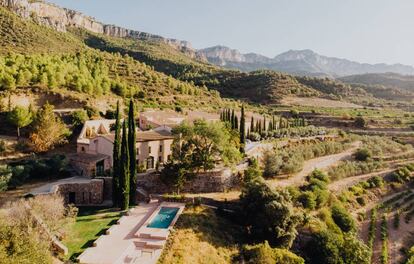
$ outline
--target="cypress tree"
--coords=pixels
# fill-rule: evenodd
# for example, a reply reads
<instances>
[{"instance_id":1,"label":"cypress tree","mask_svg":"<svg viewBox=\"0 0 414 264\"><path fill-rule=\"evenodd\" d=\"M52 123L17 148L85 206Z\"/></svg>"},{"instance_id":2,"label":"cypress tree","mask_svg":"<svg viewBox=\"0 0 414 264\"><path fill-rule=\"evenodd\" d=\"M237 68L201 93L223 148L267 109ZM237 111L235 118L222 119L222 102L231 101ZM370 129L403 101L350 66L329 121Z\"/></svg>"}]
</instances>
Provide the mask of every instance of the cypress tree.
<instances>
[{"instance_id":1,"label":"cypress tree","mask_svg":"<svg viewBox=\"0 0 414 264\"><path fill-rule=\"evenodd\" d=\"M227 109L227 116L226 121L229 122L230 122L231 118L231 114L230 109Z\"/></svg>"},{"instance_id":2,"label":"cypress tree","mask_svg":"<svg viewBox=\"0 0 414 264\"><path fill-rule=\"evenodd\" d=\"M245 137L246 139L245 130L245 120L244 105L242 105L241 111L240 128L240 152L244 153Z\"/></svg>"},{"instance_id":3,"label":"cypress tree","mask_svg":"<svg viewBox=\"0 0 414 264\"><path fill-rule=\"evenodd\" d=\"M250 130L250 132L255 132L255 130L254 117L252 115L251 119Z\"/></svg>"},{"instance_id":4,"label":"cypress tree","mask_svg":"<svg viewBox=\"0 0 414 264\"><path fill-rule=\"evenodd\" d=\"M121 140L120 131L121 133L120 115L120 111L119 100L117 103L116 113L115 132L115 134L113 152L113 163L112 194L113 205L115 206L119 206L120 204L120 158Z\"/></svg>"},{"instance_id":5,"label":"cypress tree","mask_svg":"<svg viewBox=\"0 0 414 264\"><path fill-rule=\"evenodd\" d=\"M276 130L276 124L275 117L273 114L272 119L272 130Z\"/></svg>"},{"instance_id":6,"label":"cypress tree","mask_svg":"<svg viewBox=\"0 0 414 264\"><path fill-rule=\"evenodd\" d=\"M266 116L264 116L263 125L263 131L267 131L267 125L266 120Z\"/></svg>"},{"instance_id":7,"label":"cypress tree","mask_svg":"<svg viewBox=\"0 0 414 264\"><path fill-rule=\"evenodd\" d=\"M137 153L136 146L136 126L134 114L134 104L132 98L130 101L128 119L128 136L129 156L129 160L130 182L130 204L135 204L136 202L137 174L136 176L137 171L136 164Z\"/></svg>"},{"instance_id":8,"label":"cypress tree","mask_svg":"<svg viewBox=\"0 0 414 264\"><path fill-rule=\"evenodd\" d=\"M238 118L239 117L235 116L234 125L234 129L238 130L239 128L239 123Z\"/></svg>"},{"instance_id":9,"label":"cypress tree","mask_svg":"<svg viewBox=\"0 0 414 264\"><path fill-rule=\"evenodd\" d=\"M130 189L129 186L130 181L129 162L129 158L128 139L127 132L126 123L124 120L123 125L122 134L121 153L120 162L121 160L120 172L120 176L121 198L120 205L122 210L124 210L128 209L129 205L129 193Z\"/></svg>"},{"instance_id":10,"label":"cypress tree","mask_svg":"<svg viewBox=\"0 0 414 264\"><path fill-rule=\"evenodd\" d=\"M231 113L231 128L234 129L235 129L235 117L234 108Z\"/></svg>"}]
</instances>

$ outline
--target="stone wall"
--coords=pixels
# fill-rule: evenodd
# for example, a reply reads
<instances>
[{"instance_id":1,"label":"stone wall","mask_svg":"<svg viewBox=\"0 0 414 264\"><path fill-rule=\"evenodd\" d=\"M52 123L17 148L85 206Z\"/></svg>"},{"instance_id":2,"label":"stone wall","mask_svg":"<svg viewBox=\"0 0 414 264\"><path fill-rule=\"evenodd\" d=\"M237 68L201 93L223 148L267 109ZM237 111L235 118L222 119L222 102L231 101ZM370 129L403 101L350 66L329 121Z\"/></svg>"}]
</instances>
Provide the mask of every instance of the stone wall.
<instances>
[{"instance_id":1,"label":"stone wall","mask_svg":"<svg viewBox=\"0 0 414 264\"><path fill-rule=\"evenodd\" d=\"M112 200L112 177L98 177L95 179L102 179L104 181L103 198L105 200Z\"/></svg>"},{"instance_id":2,"label":"stone wall","mask_svg":"<svg viewBox=\"0 0 414 264\"><path fill-rule=\"evenodd\" d=\"M103 203L104 199L104 179L95 179L88 183L73 183L61 184L57 186L55 193L62 195L66 204L70 202L69 198L71 193L75 193L75 205L94 205Z\"/></svg>"},{"instance_id":3,"label":"stone wall","mask_svg":"<svg viewBox=\"0 0 414 264\"><path fill-rule=\"evenodd\" d=\"M247 168L247 163L243 163L238 166L233 170L229 168L224 168L220 170L198 174L198 175L184 186L182 192L200 193L219 192L223 192L239 185L240 181L239 174ZM160 179L160 175L157 173L149 173L145 174L138 174L138 186L143 188L150 193L164 193L168 192L170 193L176 191L172 188L165 185Z\"/></svg>"}]
</instances>

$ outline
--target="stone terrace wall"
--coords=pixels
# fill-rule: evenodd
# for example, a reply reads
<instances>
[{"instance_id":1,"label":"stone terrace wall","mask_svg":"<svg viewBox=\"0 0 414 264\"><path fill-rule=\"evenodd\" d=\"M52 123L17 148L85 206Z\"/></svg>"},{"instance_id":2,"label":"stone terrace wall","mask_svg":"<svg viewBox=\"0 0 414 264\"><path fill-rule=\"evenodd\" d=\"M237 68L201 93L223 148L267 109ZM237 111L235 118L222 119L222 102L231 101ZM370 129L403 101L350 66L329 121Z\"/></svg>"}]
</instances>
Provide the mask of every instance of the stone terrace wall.
<instances>
[{"instance_id":1,"label":"stone terrace wall","mask_svg":"<svg viewBox=\"0 0 414 264\"><path fill-rule=\"evenodd\" d=\"M225 168L221 170L203 173L198 174L196 177L185 185L182 191L185 192L198 193L223 192L232 188L236 186L240 183L239 173L247 168L247 164L243 163L238 166L234 171L229 168ZM143 188L150 193L161 193L172 192L177 191L172 188L165 185L160 179L160 175L156 173L150 173L148 174L138 174L138 186Z\"/></svg>"},{"instance_id":2,"label":"stone terrace wall","mask_svg":"<svg viewBox=\"0 0 414 264\"><path fill-rule=\"evenodd\" d=\"M75 205L86 205L99 204L103 203L104 199L103 191L104 191L104 179L95 179L88 183L70 183L58 185L55 193L59 194L63 196L66 203L69 203L69 193L74 192L75 194Z\"/></svg>"}]
</instances>

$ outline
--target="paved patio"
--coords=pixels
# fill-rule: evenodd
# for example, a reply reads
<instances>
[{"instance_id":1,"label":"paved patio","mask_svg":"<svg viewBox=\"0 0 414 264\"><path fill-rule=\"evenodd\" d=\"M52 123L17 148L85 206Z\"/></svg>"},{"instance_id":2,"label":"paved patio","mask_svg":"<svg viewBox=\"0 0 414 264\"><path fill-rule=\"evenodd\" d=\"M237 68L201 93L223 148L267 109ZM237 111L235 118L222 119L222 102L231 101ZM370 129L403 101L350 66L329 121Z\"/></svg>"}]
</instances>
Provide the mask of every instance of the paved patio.
<instances>
[{"instance_id":1,"label":"paved patio","mask_svg":"<svg viewBox=\"0 0 414 264\"><path fill-rule=\"evenodd\" d=\"M155 264L160 256L169 233L169 229L146 228L148 223L158 212L159 208L163 206L176 207L180 208L175 219L176 220L184 208L184 204L174 203L164 203L152 202L152 203L140 205L130 210L128 214L119 219L118 224L114 225L103 235L94 242L94 247L88 248L80 255L78 259L80 263L89 264L125 264L123 263ZM171 223L170 228L174 225L175 221Z\"/></svg>"}]
</instances>

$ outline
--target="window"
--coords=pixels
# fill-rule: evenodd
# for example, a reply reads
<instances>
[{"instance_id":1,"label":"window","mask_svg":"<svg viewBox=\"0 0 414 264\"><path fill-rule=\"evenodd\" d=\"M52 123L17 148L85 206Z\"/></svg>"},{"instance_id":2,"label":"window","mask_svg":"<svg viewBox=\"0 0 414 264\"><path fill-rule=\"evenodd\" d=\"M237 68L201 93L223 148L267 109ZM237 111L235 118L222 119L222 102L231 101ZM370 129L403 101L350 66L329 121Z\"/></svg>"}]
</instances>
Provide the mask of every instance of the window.
<instances>
[{"instance_id":1,"label":"window","mask_svg":"<svg viewBox=\"0 0 414 264\"><path fill-rule=\"evenodd\" d=\"M81 152L85 152L85 147L82 147L81 150Z\"/></svg>"},{"instance_id":2,"label":"window","mask_svg":"<svg viewBox=\"0 0 414 264\"><path fill-rule=\"evenodd\" d=\"M149 145L148 149L148 153L151 154L151 147Z\"/></svg>"},{"instance_id":3,"label":"window","mask_svg":"<svg viewBox=\"0 0 414 264\"><path fill-rule=\"evenodd\" d=\"M161 154L163 150L163 146L161 144L159 147L159 151Z\"/></svg>"},{"instance_id":4,"label":"window","mask_svg":"<svg viewBox=\"0 0 414 264\"><path fill-rule=\"evenodd\" d=\"M162 158L163 157L159 156L158 161L161 162L162 162Z\"/></svg>"},{"instance_id":5,"label":"window","mask_svg":"<svg viewBox=\"0 0 414 264\"><path fill-rule=\"evenodd\" d=\"M137 148L137 155L139 155L139 148Z\"/></svg>"}]
</instances>

